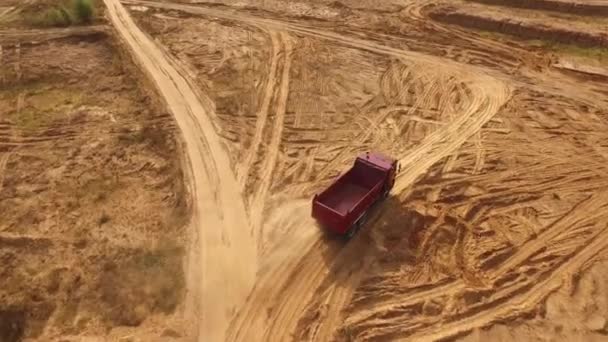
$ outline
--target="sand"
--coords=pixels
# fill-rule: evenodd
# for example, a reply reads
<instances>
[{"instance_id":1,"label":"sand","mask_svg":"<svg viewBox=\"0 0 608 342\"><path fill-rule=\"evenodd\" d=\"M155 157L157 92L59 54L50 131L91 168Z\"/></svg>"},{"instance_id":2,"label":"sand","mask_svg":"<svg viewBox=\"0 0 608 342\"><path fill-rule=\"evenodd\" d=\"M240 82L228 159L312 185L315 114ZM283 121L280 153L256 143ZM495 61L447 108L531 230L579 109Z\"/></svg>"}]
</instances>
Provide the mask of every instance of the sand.
<instances>
[{"instance_id":1,"label":"sand","mask_svg":"<svg viewBox=\"0 0 608 342\"><path fill-rule=\"evenodd\" d=\"M608 103L601 49L605 39L598 28L576 13L544 12L541 5L506 2L498 6L455 1L386 1L380 5L364 0L343 3L334 1L172 1L104 0L108 22L106 29L133 60L138 72L175 120L190 212L180 214L186 222L183 239L185 292L176 309L161 315L154 311L137 326L124 330L135 340L154 337L193 341L229 341L506 340L601 340L606 338L605 285L608 209L605 127ZM350 166L357 154L372 149L397 158L403 166L388 200L374 210L363 229L349 243L325 233L310 216L310 199ZM115 337L125 326L117 322L105 336ZM603 23L604 18L595 14L591 20Z\"/></svg>"}]
</instances>

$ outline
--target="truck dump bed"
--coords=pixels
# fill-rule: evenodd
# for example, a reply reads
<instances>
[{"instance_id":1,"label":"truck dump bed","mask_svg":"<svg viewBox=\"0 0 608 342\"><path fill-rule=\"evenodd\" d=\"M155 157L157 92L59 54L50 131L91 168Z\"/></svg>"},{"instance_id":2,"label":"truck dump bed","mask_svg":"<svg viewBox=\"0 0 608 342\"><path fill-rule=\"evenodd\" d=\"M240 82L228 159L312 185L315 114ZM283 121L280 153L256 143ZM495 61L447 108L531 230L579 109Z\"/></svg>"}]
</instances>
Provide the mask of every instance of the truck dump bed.
<instances>
[{"instance_id":1,"label":"truck dump bed","mask_svg":"<svg viewBox=\"0 0 608 342\"><path fill-rule=\"evenodd\" d=\"M326 197L322 202L322 203L338 212L343 215L347 213L349 209L353 208L359 201L365 197L369 190L361 185L350 183L346 183L337 188Z\"/></svg>"},{"instance_id":2,"label":"truck dump bed","mask_svg":"<svg viewBox=\"0 0 608 342\"><path fill-rule=\"evenodd\" d=\"M387 197L390 190L393 186L397 169L397 161L377 153L368 153L359 156L352 167L325 190L319 194L314 196L312 206L312 215L321 226L335 233L341 234L350 239L366 220L368 212L374 204Z\"/></svg>"},{"instance_id":3,"label":"truck dump bed","mask_svg":"<svg viewBox=\"0 0 608 342\"><path fill-rule=\"evenodd\" d=\"M346 173L341 177L330 187L318 196L317 201L344 216L351 210L352 210L372 192L376 186L381 187L384 181L385 176L385 172L381 170L365 164L358 162Z\"/></svg>"}]
</instances>

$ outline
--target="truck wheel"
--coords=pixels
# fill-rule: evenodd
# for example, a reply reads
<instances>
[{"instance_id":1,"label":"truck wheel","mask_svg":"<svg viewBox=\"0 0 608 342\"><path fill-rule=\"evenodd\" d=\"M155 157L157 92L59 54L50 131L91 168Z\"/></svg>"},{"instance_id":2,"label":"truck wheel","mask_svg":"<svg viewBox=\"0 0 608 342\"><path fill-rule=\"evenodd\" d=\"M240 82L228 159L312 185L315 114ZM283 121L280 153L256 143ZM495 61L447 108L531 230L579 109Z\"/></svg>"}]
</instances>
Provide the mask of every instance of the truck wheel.
<instances>
[{"instance_id":1,"label":"truck wheel","mask_svg":"<svg viewBox=\"0 0 608 342\"><path fill-rule=\"evenodd\" d=\"M357 222L358 229L357 227L358 230L362 225L364 225L367 220L368 216L368 212L365 212Z\"/></svg>"},{"instance_id":2,"label":"truck wheel","mask_svg":"<svg viewBox=\"0 0 608 342\"><path fill-rule=\"evenodd\" d=\"M360 221L356 221L347 233L346 235L346 239L349 240L357 233L361 225L361 223Z\"/></svg>"},{"instance_id":3,"label":"truck wheel","mask_svg":"<svg viewBox=\"0 0 608 342\"><path fill-rule=\"evenodd\" d=\"M388 189L384 191L383 195L383 199L387 199L388 198L390 193L390 189Z\"/></svg>"},{"instance_id":4,"label":"truck wheel","mask_svg":"<svg viewBox=\"0 0 608 342\"><path fill-rule=\"evenodd\" d=\"M353 235L354 237L356 232L357 234L358 227L356 223L349 229L349 230L346 234L346 240L349 240L353 238Z\"/></svg>"}]
</instances>

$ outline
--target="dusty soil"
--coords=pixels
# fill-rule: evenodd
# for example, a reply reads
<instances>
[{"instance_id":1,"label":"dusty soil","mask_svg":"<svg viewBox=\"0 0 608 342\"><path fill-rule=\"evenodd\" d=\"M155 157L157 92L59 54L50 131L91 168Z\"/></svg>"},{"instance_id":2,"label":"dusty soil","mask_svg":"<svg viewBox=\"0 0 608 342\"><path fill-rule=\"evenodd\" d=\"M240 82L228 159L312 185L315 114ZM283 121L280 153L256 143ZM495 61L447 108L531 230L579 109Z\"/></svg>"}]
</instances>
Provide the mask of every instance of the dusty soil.
<instances>
[{"instance_id":1,"label":"dusty soil","mask_svg":"<svg viewBox=\"0 0 608 342\"><path fill-rule=\"evenodd\" d=\"M545 6L506 1L500 7L451 1L326 1L134 1L104 0L115 40L98 31L90 39L49 37L43 43L3 47L3 75L13 83L3 91L6 150L0 205L10 219L0 225L0 253L8 254L11 290L5 296L0 318L10 317L10 323L0 327L10 339L20 334L34 337L131 336L131 340L176 337L189 341L259 341L510 340L604 340L608 338L605 277L608 241L607 92L602 74L605 36L588 22L605 22L599 14L589 18L562 12L570 6L555 6L550 14L539 10ZM400 159L402 168L391 197L374 211L368 225L349 243L324 233L310 218L310 199L350 165L355 155L375 149ZM67 271L59 285L42 281L50 265ZM192 206L185 204L182 177L191 188ZM471 16L491 20L491 27L470 25ZM119 58L113 50L131 54L138 68ZM579 53L576 68L558 58ZM495 19L494 13L518 23L518 30ZM83 63L62 67L76 55L87 57ZM186 145L179 149L172 134L178 129ZM445 20L445 13L461 13L467 20ZM581 47L567 51L555 41ZM186 164L184 175L178 170L182 154ZM23 84L24 77L45 80ZM179 246L188 246L185 262ZM514 34L537 42L509 38ZM11 252L25 247L31 254Z\"/></svg>"},{"instance_id":2,"label":"dusty soil","mask_svg":"<svg viewBox=\"0 0 608 342\"><path fill-rule=\"evenodd\" d=\"M174 123L157 96L138 74L137 70L112 38L103 33L83 34L78 28L75 36L64 30L60 35L47 31L52 39L32 43L29 35L0 35L0 184L0 252L2 285L0 289L0 340L79 341L86 337L105 336L115 340L137 329L159 337L164 330L178 327L172 318L185 296L185 277L182 270L185 226L189 217Z\"/></svg>"},{"instance_id":3,"label":"dusty soil","mask_svg":"<svg viewBox=\"0 0 608 342\"><path fill-rule=\"evenodd\" d=\"M209 326L199 332L202 340L211 335L220 340L243 340L252 335L264 340L432 340L450 337L503 338L506 325L523 339L602 337L606 317L599 304L570 307L588 292L603 291L586 271L605 256L606 206L602 139L608 106L601 80L582 75L573 76L551 66L555 57L547 51L518 41L497 39L442 24L427 16L439 7L417 2L371 9L369 3L346 4L322 2L259 2L197 5L129 1L138 24L175 58L193 84L215 103L217 129L223 137L245 200L259 257L240 262L258 270L255 283L240 307L224 307L229 329L221 331ZM380 150L400 158L404 167L392 198L375 213L373 223L348 245L324 235L309 217L309 199L348 166L355 154L369 149ZM580 312L585 318L570 320L567 312ZM227 282L235 275L223 273Z\"/></svg>"}]
</instances>

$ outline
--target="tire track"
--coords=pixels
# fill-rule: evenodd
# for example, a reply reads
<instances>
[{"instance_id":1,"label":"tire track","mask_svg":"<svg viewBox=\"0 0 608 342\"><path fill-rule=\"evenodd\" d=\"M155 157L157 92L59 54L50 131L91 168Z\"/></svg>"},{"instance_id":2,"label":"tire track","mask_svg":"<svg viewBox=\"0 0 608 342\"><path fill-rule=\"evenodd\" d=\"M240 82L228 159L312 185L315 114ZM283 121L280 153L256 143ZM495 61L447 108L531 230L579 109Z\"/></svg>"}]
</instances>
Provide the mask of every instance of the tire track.
<instances>
[{"instance_id":1,"label":"tire track","mask_svg":"<svg viewBox=\"0 0 608 342\"><path fill-rule=\"evenodd\" d=\"M286 33L279 33L280 39L284 46L284 54L280 86L276 92L277 101L272 131L271 139L267 147L269 155L265 158L262 170L261 180L252 201L251 220L255 229L262 229L263 219L263 214L272 182L272 180L280 151L280 145L282 138L289 91L289 81L293 49L290 37ZM261 230L259 236L264 236Z\"/></svg>"},{"instance_id":2,"label":"tire track","mask_svg":"<svg viewBox=\"0 0 608 342\"><path fill-rule=\"evenodd\" d=\"M580 203L563 216L559 218L552 224L545 228L543 232L533 239L524 244L517 252L503 263L493 272L489 274L487 278L489 283L495 282L499 277L512 271L536 253L544 249L547 244L561 234L568 232L574 225L579 226L592 221L598 217L606 214L601 210L605 203L606 195L602 193L592 196ZM357 308L357 312L351 315L346 321L346 325L355 325L368 320L381 313L390 311L400 307L406 307L427 300L453 294L464 290L467 286L466 282L461 279L423 291L417 292L407 296L407 299L390 299L386 301L371 303ZM580 215L585 215L589 213L594 213L592 216L585 216L582 220Z\"/></svg>"},{"instance_id":3,"label":"tire track","mask_svg":"<svg viewBox=\"0 0 608 342\"><path fill-rule=\"evenodd\" d=\"M501 275L506 273L512 270L536 253L547 246L548 242L557 238L562 234L566 233L573 227L582 225L587 222L592 222L605 213L602 209L606 202L606 197L602 190L589 197L578 204L564 216L560 218L548 227L533 240L523 246L514 256L510 258L494 271L489 274L489 278L495 280Z\"/></svg>"},{"instance_id":4,"label":"tire track","mask_svg":"<svg viewBox=\"0 0 608 342\"><path fill-rule=\"evenodd\" d=\"M430 167L434 164L452 153L469 138L480 130L498 111L507 100L510 94L509 89L500 83L484 81L476 82L472 80L468 84L474 96L468 106L463 112L448 124L441 127L428 136L405 157L400 160L402 170L395 184L394 193L402 192ZM463 79L468 79L463 74Z\"/></svg>"},{"instance_id":5,"label":"tire track","mask_svg":"<svg viewBox=\"0 0 608 342\"><path fill-rule=\"evenodd\" d=\"M362 146L376 132L378 125L395 112L403 111L407 117L413 112L420 109L426 95L431 92L432 86L426 89L426 94L416 97L412 106L401 106L393 105L388 108L380 110L373 118L369 119L369 125L361 129L360 133L355 138L353 146ZM329 162L317 173L317 178L322 179L328 175L338 165L350 162L350 158L353 153L352 149L344 148ZM408 93L408 90L422 83L422 80L425 74L421 72L414 76L407 85L408 87L401 86L400 93ZM385 92L389 93L392 89L386 80L395 73L395 67L390 67L383 76L383 80L382 84ZM410 77L412 69L423 70L423 68L419 68L415 65L406 67L400 79L406 80Z\"/></svg>"},{"instance_id":6,"label":"tire track","mask_svg":"<svg viewBox=\"0 0 608 342\"><path fill-rule=\"evenodd\" d=\"M250 169L256 157L263 138L263 132L266 125L269 112L269 108L278 83L277 78L277 72L279 56L281 51L281 35L273 30L268 30L272 45L272 54L270 70L263 99L262 104L258 113L257 118L254 136L250 148L246 153L243 159L243 164L241 164L237 172L240 184L244 186L248 178Z\"/></svg>"},{"instance_id":7,"label":"tire track","mask_svg":"<svg viewBox=\"0 0 608 342\"><path fill-rule=\"evenodd\" d=\"M6 17L13 12L15 8L13 7L7 7L3 9L0 9L0 21L1 21Z\"/></svg>"},{"instance_id":8,"label":"tire track","mask_svg":"<svg viewBox=\"0 0 608 342\"><path fill-rule=\"evenodd\" d=\"M16 79L19 83L22 79L21 60L21 44L17 43L15 47L15 58L14 69L16 77ZM23 92L21 92L17 101L17 113L19 113L21 109L24 95Z\"/></svg>"},{"instance_id":9,"label":"tire track","mask_svg":"<svg viewBox=\"0 0 608 342\"><path fill-rule=\"evenodd\" d=\"M259 17L247 13L243 10L231 9L221 10L197 6L165 2L161 3L142 0L124 0L123 3L175 10L196 14L205 15L248 23L263 28L273 28L278 30L289 31L308 36L337 43L341 45L389 56L400 58L408 62L427 64L431 70L436 66L450 67L456 70L465 71L469 78L477 77L488 82L502 83L488 75L498 75L489 69L464 64L444 58L413 51L392 47L375 40L368 40L328 30L323 30L297 23Z\"/></svg>"},{"instance_id":10,"label":"tire track","mask_svg":"<svg viewBox=\"0 0 608 342\"><path fill-rule=\"evenodd\" d=\"M475 163L473 171L474 174L480 173L483 168L485 152L483 146L483 141L482 132L478 131L475 138L475 144L476 150Z\"/></svg>"},{"instance_id":11,"label":"tire track","mask_svg":"<svg viewBox=\"0 0 608 342\"><path fill-rule=\"evenodd\" d=\"M233 310L242 305L254 282L257 262L255 242L247 232L249 224L239 186L234 176L228 155L210 120L210 116L187 80L176 70L171 61L155 43L137 27L128 13L118 0L104 0L109 18L137 64L156 86L176 120L184 138L192 193L194 201L193 224L187 275L189 294L186 310L189 318L197 322L198 336L201 340L223 340Z\"/></svg>"},{"instance_id":12,"label":"tire track","mask_svg":"<svg viewBox=\"0 0 608 342\"><path fill-rule=\"evenodd\" d=\"M265 335L271 322L276 316L275 305L282 304L280 300L293 283L301 285L310 282L313 277L322 276L322 271L316 263L321 261L318 251L326 251L326 247L323 242L318 236L318 232L308 216L308 211L303 208L289 218L293 223L295 231L277 242L278 247L266 260L266 264L261 266L257 281L249 299L239 311L228 330L227 341L247 341L253 336L260 338ZM299 293L295 292L285 299L298 301L306 292ZM311 229L300 229L302 224L301 220L305 221ZM297 255L290 257L294 251L298 251ZM278 340L274 338L270 340Z\"/></svg>"},{"instance_id":13,"label":"tire track","mask_svg":"<svg viewBox=\"0 0 608 342\"><path fill-rule=\"evenodd\" d=\"M185 11L196 14L211 15L227 19L247 22L258 26L291 31L321 39L328 40L344 45L380 54L402 58L407 61L420 64L420 68L450 75L466 84L472 97L468 107L454 120L429 136L411 153L400 160L402 164L410 165L401 174L395 185L395 192L401 192L429 167L452 152L477 131L494 116L510 96L511 90L503 82L488 75L488 70L463 65L453 61L410 51L405 51L378 43L348 36L331 31L326 31L307 27L303 25L278 21L273 19L260 18L234 11L226 11L187 5L130 0L125 2L161 8Z\"/></svg>"},{"instance_id":14,"label":"tire track","mask_svg":"<svg viewBox=\"0 0 608 342\"><path fill-rule=\"evenodd\" d=\"M331 266L334 274L331 278L325 280L321 287L325 285L329 287L324 291L314 291L324 299L321 306L325 312L320 314L317 320L318 326L307 336L299 336L300 340L329 341L333 340L339 326L341 325L342 311L349 303L357 286L363 278L364 274L360 271L366 268L367 263L365 252L360 252L365 249L362 245L367 242L361 237L356 241L352 241L351 245L344 247L344 250L336 257L340 262ZM315 306L309 306L307 311L314 310ZM300 318L299 324L308 324ZM378 219L378 212L375 216L371 221ZM359 259L359 262L350 262Z\"/></svg>"},{"instance_id":15,"label":"tire track","mask_svg":"<svg viewBox=\"0 0 608 342\"><path fill-rule=\"evenodd\" d=\"M582 244L577 253L571 258L551 272L550 276L543 280L536 283L531 290L524 292L509 299L508 305L501 305L489 310L483 310L466 318L443 324L439 330L434 328L423 330L413 335L408 336L407 339L418 340L439 340L466 333L476 328L487 326L495 322L505 320L511 317L518 317L530 311L550 294L560 288L563 284L562 278L563 274L575 275L589 260L593 258L604 249L608 248L608 227L606 227L600 232L595 234L586 244Z\"/></svg>"},{"instance_id":16,"label":"tire track","mask_svg":"<svg viewBox=\"0 0 608 342\"><path fill-rule=\"evenodd\" d=\"M350 297L355 286L350 286L359 279L361 267L349 262L356 255L365 256L360 253L365 242L362 235L344 246L340 241L324 241L318 238L314 243L315 247L310 249L309 254L294 268L287 272L284 285L276 295L278 299L275 304L279 307L273 310L272 317L269 321L264 336L264 341L286 341L294 338L297 326L304 313L314 299L318 289L322 287L325 281L329 284L327 293L329 312L328 318L334 322L338 321L340 312L343 306L337 305L333 308L331 304L338 304ZM319 331L323 336L329 336L333 333L331 323L320 322ZM373 226L382 211L378 210L369 217L368 225ZM342 285L338 289L336 282ZM331 265L326 264L329 259Z\"/></svg>"},{"instance_id":17,"label":"tire track","mask_svg":"<svg viewBox=\"0 0 608 342\"><path fill-rule=\"evenodd\" d=\"M4 68L1 68L0 71L0 85L4 87L6 80L4 73ZM3 59L3 48L1 44L0 45L0 65L2 65L4 64Z\"/></svg>"}]
</instances>

